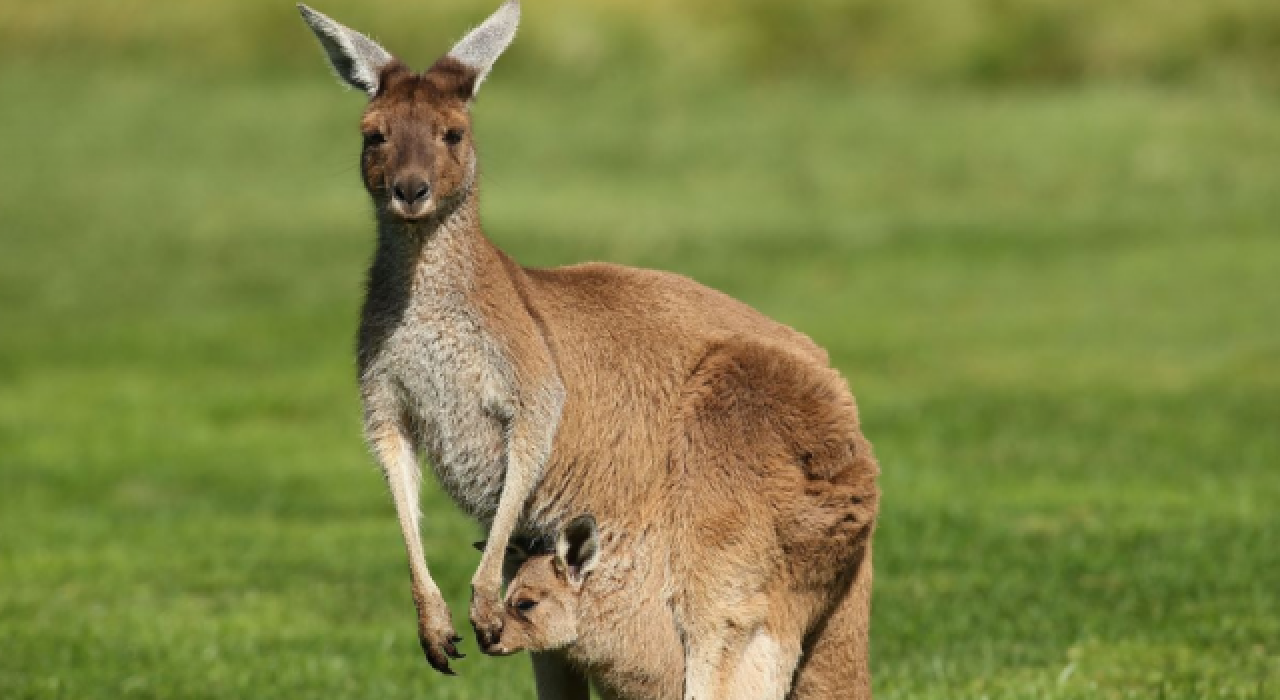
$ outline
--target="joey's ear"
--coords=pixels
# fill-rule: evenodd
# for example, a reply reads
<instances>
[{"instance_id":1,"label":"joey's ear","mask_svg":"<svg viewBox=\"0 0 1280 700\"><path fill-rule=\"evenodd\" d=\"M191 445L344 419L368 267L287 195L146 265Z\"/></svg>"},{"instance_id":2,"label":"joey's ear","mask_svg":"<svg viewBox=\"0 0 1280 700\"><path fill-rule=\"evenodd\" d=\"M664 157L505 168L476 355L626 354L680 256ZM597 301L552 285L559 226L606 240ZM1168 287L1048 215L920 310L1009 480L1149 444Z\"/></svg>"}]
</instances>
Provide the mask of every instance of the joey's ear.
<instances>
[{"instance_id":1,"label":"joey's ear","mask_svg":"<svg viewBox=\"0 0 1280 700\"><path fill-rule=\"evenodd\" d=\"M519 22L521 10L519 0L508 0L479 26L472 30L449 51L448 56L474 72L475 78L470 84L468 98L472 98L496 61L513 39Z\"/></svg>"},{"instance_id":2,"label":"joey's ear","mask_svg":"<svg viewBox=\"0 0 1280 700\"><path fill-rule=\"evenodd\" d=\"M572 584L580 585L599 560L599 540L596 522L591 515L584 515L576 518L566 525L559 537L556 546L555 565Z\"/></svg>"},{"instance_id":3,"label":"joey's ear","mask_svg":"<svg viewBox=\"0 0 1280 700\"><path fill-rule=\"evenodd\" d=\"M505 553L506 555L513 556L520 561L527 560L530 556L530 551L514 540L508 544ZM482 552L487 548L487 540L472 542L473 549Z\"/></svg>"},{"instance_id":4,"label":"joey's ear","mask_svg":"<svg viewBox=\"0 0 1280 700\"><path fill-rule=\"evenodd\" d=\"M514 540L508 544L504 555L513 557L515 561L522 562L530 558L530 552L524 545Z\"/></svg>"},{"instance_id":5,"label":"joey's ear","mask_svg":"<svg viewBox=\"0 0 1280 700\"><path fill-rule=\"evenodd\" d=\"M320 42L334 71L343 82L366 93L371 97L377 94L379 87L379 79L382 69L395 59L378 44L364 35L346 27L303 4L297 4L303 18Z\"/></svg>"}]
</instances>

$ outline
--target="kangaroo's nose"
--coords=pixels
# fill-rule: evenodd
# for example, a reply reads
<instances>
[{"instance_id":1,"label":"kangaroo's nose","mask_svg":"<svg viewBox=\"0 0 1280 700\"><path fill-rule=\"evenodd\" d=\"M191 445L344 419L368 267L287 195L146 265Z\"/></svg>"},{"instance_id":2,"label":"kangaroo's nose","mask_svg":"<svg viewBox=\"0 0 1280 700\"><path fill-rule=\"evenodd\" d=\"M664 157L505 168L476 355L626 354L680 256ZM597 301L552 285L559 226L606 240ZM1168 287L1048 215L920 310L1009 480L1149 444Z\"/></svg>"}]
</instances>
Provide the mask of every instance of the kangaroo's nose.
<instances>
[{"instance_id":1,"label":"kangaroo's nose","mask_svg":"<svg viewBox=\"0 0 1280 700\"><path fill-rule=\"evenodd\" d=\"M392 187L393 197L405 205L412 206L427 198L429 191L429 186L425 178L419 175L408 175L396 179Z\"/></svg>"}]
</instances>

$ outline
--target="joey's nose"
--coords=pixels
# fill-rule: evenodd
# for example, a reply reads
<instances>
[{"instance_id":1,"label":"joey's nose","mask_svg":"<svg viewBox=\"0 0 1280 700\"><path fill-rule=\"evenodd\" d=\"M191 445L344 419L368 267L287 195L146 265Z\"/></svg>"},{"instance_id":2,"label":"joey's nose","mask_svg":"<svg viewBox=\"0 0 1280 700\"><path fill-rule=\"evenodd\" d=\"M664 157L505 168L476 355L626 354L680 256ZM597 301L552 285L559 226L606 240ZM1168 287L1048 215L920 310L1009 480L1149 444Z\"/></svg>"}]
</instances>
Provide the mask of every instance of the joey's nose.
<instances>
[{"instance_id":1,"label":"joey's nose","mask_svg":"<svg viewBox=\"0 0 1280 700\"><path fill-rule=\"evenodd\" d=\"M427 199L429 192L429 186L425 178L417 175L410 175L395 179L392 188L392 193L394 198L406 206L412 207L421 203Z\"/></svg>"}]
</instances>

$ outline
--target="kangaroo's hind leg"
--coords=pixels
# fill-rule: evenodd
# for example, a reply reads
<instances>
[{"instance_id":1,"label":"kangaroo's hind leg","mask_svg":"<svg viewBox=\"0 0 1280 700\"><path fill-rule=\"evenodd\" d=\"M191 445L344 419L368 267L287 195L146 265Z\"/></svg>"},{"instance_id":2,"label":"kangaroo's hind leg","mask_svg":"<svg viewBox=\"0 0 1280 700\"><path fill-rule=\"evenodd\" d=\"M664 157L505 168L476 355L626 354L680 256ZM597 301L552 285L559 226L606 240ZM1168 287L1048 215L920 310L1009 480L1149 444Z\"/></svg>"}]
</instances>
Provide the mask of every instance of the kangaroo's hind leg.
<instances>
[{"instance_id":1,"label":"kangaroo's hind leg","mask_svg":"<svg viewBox=\"0 0 1280 700\"><path fill-rule=\"evenodd\" d=\"M785 609L769 611L764 608L769 604L766 596L760 595L749 601L732 601L725 607L715 605L704 607L703 611L685 615L686 681L685 700L782 700L786 698L802 653L802 633ZM774 600L774 608L786 608ZM717 619L715 608L724 611Z\"/></svg>"},{"instance_id":2,"label":"kangaroo's hind leg","mask_svg":"<svg viewBox=\"0 0 1280 700\"><path fill-rule=\"evenodd\" d=\"M799 643L785 644L769 631L772 610L778 606L779 578L785 576L787 555L777 538L775 474L786 470L790 461L786 443L778 436L768 386L761 386L759 366L791 357L738 338L730 338L709 348L684 388L671 450L673 471L678 479L678 531L671 556L674 614L682 634L686 665L685 700L726 700L730 698L784 698L799 651Z\"/></svg>"},{"instance_id":3,"label":"kangaroo's hind leg","mask_svg":"<svg viewBox=\"0 0 1280 700\"><path fill-rule=\"evenodd\" d=\"M784 698L790 687L805 635L833 606L857 561L857 545L868 537L874 490L875 467L858 433L856 410L840 375L784 347L731 336L709 348L683 389L671 450L671 469L677 481L678 533L671 555L674 610L683 638L686 656L686 700L720 700L728 698Z\"/></svg>"},{"instance_id":4,"label":"kangaroo's hind leg","mask_svg":"<svg viewBox=\"0 0 1280 700\"><path fill-rule=\"evenodd\" d=\"M799 667L796 671L794 685L788 700L830 700L838 698L852 700L870 700L872 696L869 661L870 653L869 637L872 579L872 549L869 543L865 549L854 580L831 612L811 633L805 644L805 650Z\"/></svg>"},{"instance_id":5,"label":"kangaroo's hind leg","mask_svg":"<svg viewBox=\"0 0 1280 700\"><path fill-rule=\"evenodd\" d=\"M724 609L728 614L718 617L711 608L685 617L684 640L686 655L686 669L685 700L724 700L749 698L753 700L783 700L789 690L794 670L801 652L799 640L784 642L764 624L752 624L747 618L754 617L750 608L759 607L748 603L747 609Z\"/></svg>"},{"instance_id":6,"label":"kangaroo's hind leg","mask_svg":"<svg viewBox=\"0 0 1280 700\"><path fill-rule=\"evenodd\" d=\"M729 698L757 698L761 700L784 700L791 686L794 672L801 655L801 645L797 635L779 635L766 629L758 629L751 637L732 676Z\"/></svg>"},{"instance_id":7,"label":"kangaroo's hind leg","mask_svg":"<svg viewBox=\"0 0 1280 700\"><path fill-rule=\"evenodd\" d=\"M718 629L705 628L700 625L686 632L685 647L685 675L684 700L727 700L732 697L729 693L730 686L726 678L734 672L735 658L741 655L745 640L742 636L725 627Z\"/></svg>"}]
</instances>

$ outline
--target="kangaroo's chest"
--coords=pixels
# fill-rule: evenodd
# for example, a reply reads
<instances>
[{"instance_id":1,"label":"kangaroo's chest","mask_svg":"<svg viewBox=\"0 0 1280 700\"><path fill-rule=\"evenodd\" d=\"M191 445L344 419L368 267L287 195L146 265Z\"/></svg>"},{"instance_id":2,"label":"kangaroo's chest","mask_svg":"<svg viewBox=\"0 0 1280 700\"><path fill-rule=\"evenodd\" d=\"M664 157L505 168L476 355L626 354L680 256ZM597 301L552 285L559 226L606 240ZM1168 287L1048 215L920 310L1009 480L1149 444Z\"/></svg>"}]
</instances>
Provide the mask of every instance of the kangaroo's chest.
<instances>
[{"instance_id":1,"label":"kangaroo's chest","mask_svg":"<svg viewBox=\"0 0 1280 700\"><path fill-rule=\"evenodd\" d=\"M496 510L506 469L505 429L514 407L514 383L510 366L500 347L469 310L422 304L406 315L408 319L394 330L383 347L381 370L398 391L402 411L410 418L417 447L426 455L439 481L460 508L487 524Z\"/></svg>"}]
</instances>

